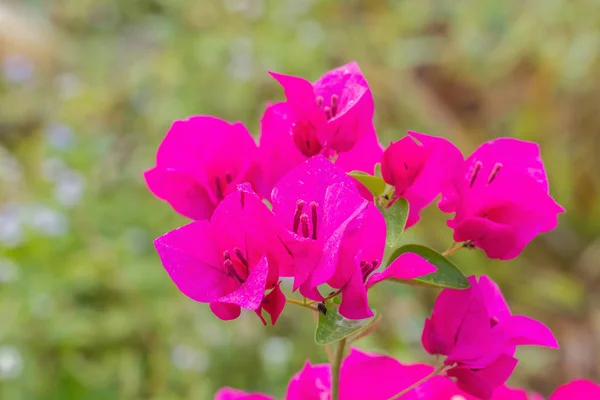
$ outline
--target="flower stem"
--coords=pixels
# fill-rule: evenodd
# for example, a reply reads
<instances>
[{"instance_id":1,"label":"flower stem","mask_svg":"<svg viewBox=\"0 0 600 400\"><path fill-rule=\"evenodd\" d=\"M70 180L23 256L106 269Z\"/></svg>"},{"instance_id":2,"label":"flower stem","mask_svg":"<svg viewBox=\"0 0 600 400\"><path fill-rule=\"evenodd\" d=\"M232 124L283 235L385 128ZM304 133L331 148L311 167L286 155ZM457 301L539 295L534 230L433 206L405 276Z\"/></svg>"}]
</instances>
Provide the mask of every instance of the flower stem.
<instances>
[{"instance_id":1,"label":"flower stem","mask_svg":"<svg viewBox=\"0 0 600 400\"><path fill-rule=\"evenodd\" d=\"M286 302L300 306L306 308L310 309L316 312L318 312L318 309L314 306L310 304L305 303L302 301L291 299L287 298L289 299L286 299Z\"/></svg>"},{"instance_id":2,"label":"flower stem","mask_svg":"<svg viewBox=\"0 0 600 400\"><path fill-rule=\"evenodd\" d=\"M430 374L403 390L399 393L393 396L389 399L387 400L396 400L401 398L401 397L430 379L438 375L446 369L448 367L445 365L441 365Z\"/></svg>"},{"instance_id":3,"label":"flower stem","mask_svg":"<svg viewBox=\"0 0 600 400\"><path fill-rule=\"evenodd\" d=\"M345 350L346 344L346 337L338 342L334 360L331 366L332 387L331 396L331 400L339 400L339 393L340 375L341 365Z\"/></svg>"},{"instance_id":4,"label":"flower stem","mask_svg":"<svg viewBox=\"0 0 600 400\"><path fill-rule=\"evenodd\" d=\"M457 246L458 243L454 242L447 250L442 253L443 256L446 257L450 256L461 250L466 247L464 244Z\"/></svg>"}]
</instances>

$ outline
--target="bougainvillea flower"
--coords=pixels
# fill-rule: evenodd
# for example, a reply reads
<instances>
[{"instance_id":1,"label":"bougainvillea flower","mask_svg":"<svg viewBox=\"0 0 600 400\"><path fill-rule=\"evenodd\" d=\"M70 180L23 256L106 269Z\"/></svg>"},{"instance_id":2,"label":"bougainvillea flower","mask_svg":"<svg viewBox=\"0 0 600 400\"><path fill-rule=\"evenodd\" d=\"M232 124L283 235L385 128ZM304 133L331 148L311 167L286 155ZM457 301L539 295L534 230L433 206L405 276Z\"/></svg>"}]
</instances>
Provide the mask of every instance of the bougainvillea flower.
<instances>
[{"instance_id":1,"label":"bougainvillea flower","mask_svg":"<svg viewBox=\"0 0 600 400\"><path fill-rule=\"evenodd\" d=\"M265 395L257 393L248 393L243 391L225 387L219 390L215 395L214 400L274 400L272 397Z\"/></svg>"},{"instance_id":2,"label":"bougainvillea flower","mask_svg":"<svg viewBox=\"0 0 600 400\"><path fill-rule=\"evenodd\" d=\"M406 226L410 227L419 221L421 210L431 203L441 192L443 186L456 172L462 166L463 157L460 151L451 143L447 140L442 138L409 131L408 135L396 142L392 142L384 152L382 160L382 177L386 183L394 187L394 199L401 198L406 198L410 205L408 222Z\"/></svg>"},{"instance_id":3,"label":"bougainvillea flower","mask_svg":"<svg viewBox=\"0 0 600 400\"><path fill-rule=\"evenodd\" d=\"M289 105L295 116L292 132L293 140L297 147L305 156L310 157L322 152L328 158L331 152L338 153L350 151L354 146L372 127L372 121L374 110L373 97L366 81L355 61L328 72L313 84L303 78L271 72L270 73L280 84L283 88Z\"/></svg>"},{"instance_id":4,"label":"bougainvillea flower","mask_svg":"<svg viewBox=\"0 0 600 400\"><path fill-rule=\"evenodd\" d=\"M479 400L479 398L466 393L460 389L456 383L444 376L434 376L423 384L418 386L414 391L416 398L434 400ZM491 400L543 400L542 397L536 394L531 394L521 389L517 389L504 386L499 386L494 391Z\"/></svg>"},{"instance_id":5,"label":"bougainvillea flower","mask_svg":"<svg viewBox=\"0 0 600 400\"><path fill-rule=\"evenodd\" d=\"M308 360L301 371L292 377L289 383L285 400L316 400L329 399L331 388L331 381L330 366L327 364L312 365Z\"/></svg>"},{"instance_id":6,"label":"bougainvillea flower","mask_svg":"<svg viewBox=\"0 0 600 400\"><path fill-rule=\"evenodd\" d=\"M578 379L561 386L551 395L549 400L561 400L584 399L600 399L600 385L594 382L588 380Z\"/></svg>"},{"instance_id":7,"label":"bougainvillea flower","mask_svg":"<svg viewBox=\"0 0 600 400\"><path fill-rule=\"evenodd\" d=\"M471 286L465 290L444 289L437 298L430 318L426 319L422 336L423 347L431 354L440 354L446 356L445 364L449 367L447 375L456 378L458 386L466 392L484 399L491 398L494 388L503 385L515 368L517 361L513 356L517 345L536 345L554 348L559 347L550 329L540 322L524 316L512 315L497 285L486 276L482 276L478 282L472 275L469 279Z\"/></svg>"},{"instance_id":8,"label":"bougainvillea flower","mask_svg":"<svg viewBox=\"0 0 600 400\"><path fill-rule=\"evenodd\" d=\"M276 321L285 303L278 285L278 270L285 259L280 256L286 252L277 235L278 231L275 217L259 198L246 185L241 185L238 189L226 197L215 210L210 220L196 221L168 233L156 239L155 244L163 265L173 281L184 294L199 302L209 303L212 311L223 320L235 319L239 316L241 307L255 311L259 314L264 310L271 315L272 323ZM265 297L265 290L272 291Z\"/></svg>"},{"instance_id":9,"label":"bougainvillea flower","mask_svg":"<svg viewBox=\"0 0 600 400\"><path fill-rule=\"evenodd\" d=\"M268 106L261 120L261 133L259 151L260 174L258 191L266 198L270 198L271 191L275 185L289 170L302 163L312 156L312 152L302 152L294 138L294 129L297 119L289 103L284 102ZM380 162L383 151L377 139L375 131L371 126L348 152L339 153L335 161L336 165L347 172L357 170L372 174L376 163ZM324 154L323 147L318 144L320 150L314 154ZM303 146L312 146L310 141ZM333 160L332 154L327 155Z\"/></svg>"},{"instance_id":10,"label":"bougainvillea flower","mask_svg":"<svg viewBox=\"0 0 600 400\"><path fill-rule=\"evenodd\" d=\"M534 143L508 138L501 138L483 144L467 159L455 178L445 186L439 207L445 212L455 212L455 217L447 222L454 231L454 239L459 242L467 242L484 250L490 258L505 260L515 258L532 239L540 233L553 229L557 224L557 215L565 210L549 195L548 184L538 145Z\"/></svg>"},{"instance_id":11,"label":"bougainvillea flower","mask_svg":"<svg viewBox=\"0 0 600 400\"><path fill-rule=\"evenodd\" d=\"M288 235L282 239L294 264L293 271L279 271L283 276L294 276L294 290L300 288L301 293L306 297L319 301L323 299L316 288L330 279L335 272L342 240L345 234L357 229L363 220L368 202L359 194L351 178L325 158L321 156L315 156L288 172L278 183L272 192L273 210L281 225L288 230Z\"/></svg>"},{"instance_id":12,"label":"bougainvillea flower","mask_svg":"<svg viewBox=\"0 0 600 400\"><path fill-rule=\"evenodd\" d=\"M340 373L339 399L348 400L386 400L417 382L432 372L434 367L422 364L412 365L404 365L391 357L375 354L364 353L356 349L351 349L349 354L342 362ZM293 377L288 387L286 400L316 400L329 399L331 389L329 365L311 365L307 363L302 371Z\"/></svg>"},{"instance_id":13,"label":"bougainvillea flower","mask_svg":"<svg viewBox=\"0 0 600 400\"><path fill-rule=\"evenodd\" d=\"M384 254L386 235L386 226L384 217L373 203L369 203L367 207L364 221L358 230L352 234L347 235L342 242L338 266L334 275L327 283L333 288L340 289L342 297L339 311L342 316L349 319L362 319L372 317L373 313L368 304L367 290L375 284L386 279L409 280L429 274L436 271L436 267L414 253L405 253L396 259L385 269L381 272L374 273L380 266Z\"/></svg>"},{"instance_id":14,"label":"bougainvillea flower","mask_svg":"<svg viewBox=\"0 0 600 400\"><path fill-rule=\"evenodd\" d=\"M159 198L166 201L179 213L192 219L208 219L221 200L239 184L246 182L254 183L258 170L256 145L251 135L241 123L230 123L211 116L196 116L185 120L175 121L158 149L155 167L145 172L145 178L150 191Z\"/></svg>"}]
</instances>

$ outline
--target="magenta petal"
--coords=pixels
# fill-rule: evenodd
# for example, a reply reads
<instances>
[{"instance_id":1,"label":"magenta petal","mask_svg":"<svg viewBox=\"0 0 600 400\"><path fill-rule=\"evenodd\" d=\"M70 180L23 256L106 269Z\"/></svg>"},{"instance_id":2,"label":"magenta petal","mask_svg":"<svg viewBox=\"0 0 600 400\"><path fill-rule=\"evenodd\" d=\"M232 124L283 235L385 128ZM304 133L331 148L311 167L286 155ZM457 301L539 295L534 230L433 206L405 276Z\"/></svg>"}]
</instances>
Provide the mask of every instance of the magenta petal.
<instances>
[{"instance_id":1,"label":"magenta petal","mask_svg":"<svg viewBox=\"0 0 600 400\"><path fill-rule=\"evenodd\" d=\"M160 199L168 202L173 208L177 212L189 218L198 220L210 218L215 206L203 185L198 182L196 178L185 172L172 169L160 169L155 167L145 172L144 176L148 187L153 194Z\"/></svg>"},{"instance_id":2,"label":"magenta petal","mask_svg":"<svg viewBox=\"0 0 600 400\"><path fill-rule=\"evenodd\" d=\"M188 216L205 218L215 205L239 183L247 181L254 182L257 174L256 145L251 135L241 123L231 123L209 116L197 116L184 120L174 122L157 151L156 167L145 175L151 191L160 198L170 203L178 211Z\"/></svg>"},{"instance_id":3,"label":"magenta petal","mask_svg":"<svg viewBox=\"0 0 600 400\"><path fill-rule=\"evenodd\" d=\"M538 144L517 139L509 138L499 138L494 140L484 143L478 147L466 161L466 166L471 166L480 161L482 165L478 175L483 179L478 179L475 184L484 185L486 180L490 175L495 165L498 163L502 164L502 172L526 172L548 193L548 183ZM468 180L470 176L464 177Z\"/></svg>"},{"instance_id":4,"label":"magenta petal","mask_svg":"<svg viewBox=\"0 0 600 400\"><path fill-rule=\"evenodd\" d=\"M297 290L301 286L307 281L321 257L322 247L319 242L309 239L301 239L296 241L290 241L286 242L287 248L290 249L293 258L294 266L293 274L294 278L293 291Z\"/></svg>"},{"instance_id":5,"label":"magenta petal","mask_svg":"<svg viewBox=\"0 0 600 400\"><path fill-rule=\"evenodd\" d=\"M334 275L338 260L342 240L351 228L357 228L364 219L368 203L356 190L353 186L347 186L344 184L334 184L327 188L324 200L324 205L323 216L320 222L322 226L318 233L319 237L324 237L323 248L323 254L321 259L311 276L310 285L317 286L326 282Z\"/></svg>"},{"instance_id":6,"label":"magenta petal","mask_svg":"<svg viewBox=\"0 0 600 400\"><path fill-rule=\"evenodd\" d=\"M502 329L507 338L509 338L509 343L512 345L534 345L555 348L559 347L558 343L551 330L546 326L540 322L531 318L524 316L517 315L508 318L497 326L498 329Z\"/></svg>"},{"instance_id":7,"label":"magenta petal","mask_svg":"<svg viewBox=\"0 0 600 400\"><path fill-rule=\"evenodd\" d=\"M487 308L490 314L500 322L511 316L511 312L507 303L497 284L491 280L488 276L483 275L479 277L478 287L484 299Z\"/></svg>"},{"instance_id":8,"label":"magenta petal","mask_svg":"<svg viewBox=\"0 0 600 400\"><path fill-rule=\"evenodd\" d=\"M404 365L391 357L380 355L370 355L352 349L349 355L342 363L340 383L340 399L349 400L386 400L415 383L432 372L433 368L428 365L419 364L413 365Z\"/></svg>"},{"instance_id":9,"label":"magenta petal","mask_svg":"<svg viewBox=\"0 0 600 400\"><path fill-rule=\"evenodd\" d=\"M428 332L428 336L431 340L427 349L430 353L434 346L436 350L433 354L437 353L445 355L449 355L453 350L457 336L464 318L469 309L469 303L473 295L472 288L464 290L443 289L440 293L435 302L431 319L431 324L430 328L432 332ZM471 285L475 282L470 279Z\"/></svg>"},{"instance_id":10,"label":"magenta petal","mask_svg":"<svg viewBox=\"0 0 600 400\"><path fill-rule=\"evenodd\" d=\"M211 311L220 319L225 321L237 319L241 313L241 307L237 305L233 304L224 303L218 302L211 302L210 307Z\"/></svg>"},{"instance_id":11,"label":"magenta petal","mask_svg":"<svg viewBox=\"0 0 600 400\"><path fill-rule=\"evenodd\" d=\"M472 287L469 289L473 294L469 302L469 307L461 323L460 329L456 337L455 345L448 357L446 363L458 362L467 364L472 367L483 368L490 362L497 358L499 354L507 351L506 346L505 337L499 329L492 329L490 321L492 317L486 307L485 301L474 278L470 278Z\"/></svg>"},{"instance_id":12,"label":"magenta petal","mask_svg":"<svg viewBox=\"0 0 600 400\"><path fill-rule=\"evenodd\" d=\"M488 400L492 398L493 394L495 388L504 384L516 367L518 361L513 357L502 355L486 368L476 371L472 370L467 367L454 367L447 371L448 376L456 378L458 387L465 392L484 400Z\"/></svg>"},{"instance_id":13,"label":"magenta petal","mask_svg":"<svg viewBox=\"0 0 600 400\"><path fill-rule=\"evenodd\" d=\"M460 224L455 227L454 240L459 242L472 240L476 246L484 250L489 258L507 260L516 257L521 251L523 247L518 247L515 231L508 226L495 223L485 218L471 218Z\"/></svg>"},{"instance_id":14,"label":"magenta petal","mask_svg":"<svg viewBox=\"0 0 600 400\"><path fill-rule=\"evenodd\" d=\"M352 179L328 160L322 156L316 156L309 159L291 170L279 180L272 193L273 211L277 217L286 228L291 231L293 230L293 219L298 200L303 200L306 204L306 208L312 200L318 204L319 220L322 216L325 194L328 187L334 184L346 184L349 188L354 185Z\"/></svg>"},{"instance_id":15,"label":"magenta petal","mask_svg":"<svg viewBox=\"0 0 600 400\"><path fill-rule=\"evenodd\" d=\"M385 220L379 209L373 203L369 203L366 208L364 220L360 228L356 231L347 232L343 240L338 256L338 266L334 275L328 282L331 287L339 289L343 288L355 272L361 261L366 261L380 265L384 254L386 235L386 225ZM362 267L359 274L362 276Z\"/></svg>"},{"instance_id":16,"label":"magenta petal","mask_svg":"<svg viewBox=\"0 0 600 400\"><path fill-rule=\"evenodd\" d=\"M511 375L516 367L518 360L510 355L502 354L495 360L486 367L477 372L480 376L495 387L503 385Z\"/></svg>"},{"instance_id":17,"label":"magenta petal","mask_svg":"<svg viewBox=\"0 0 600 400\"><path fill-rule=\"evenodd\" d=\"M355 170L364 172L370 174L374 173L375 164L380 163L383 155L383 150L380 143L378 141L376 133L374 129L371 129L360 139L356 142L350 151L339 153L336 161L336 165L346 172L350 172Z\"/></svg>"},{"instance_id":18,"label":"magenta petal","mask_svg":"<svg viewBox=\"0 0 600 400\"><path fill-rule=\"evenodd\" d=\"M310 122L313 126L318 127L322 125L326 122L326 117L323 111L319 107L316 102L316 98L312 84L308 81L302 78L273 72L269 72L272 77L277 80L284 90L287 101L298 118L304 121Z\"/></svg>"},{"instance_id":19,"label":"magenta petal","mask_svg":"<svg viewBox=\"0 0 600 400\"><path fill-rule=\"evenodd\" d=\"M166 271L182 293L196 301L203 302L210 302L216 300L224 294L228 276L222 268L222 255L216 250L215 234L208 221L197 221L172 231L155 240L155 246Z\"/></svg>"},{"instance_id":20,"label":"magenta petal","mask_svg":"<svg viewBox=\"0 0 600 400\"><path fill-rule=\"evenodd\" d=\"M259 152L260 174L258 189L262 196L269 199L271 198L271 192L277 181L291 169L305 161L306 157L299 151L294 143L291 132L295 117L288 103L277 103L267 107L261 120L261 131Z\"/></svg>"},{"instance_id":21,"label":"magenta petal","mask_svg":"<svg viewBox=\"0 0 600 400\"><path fill-rule=\"evenodd\" d=\"M250 267L250 271L247 279L238 289L218 299L219 302L237 305L244 308L252 310L257 310L260 306L263 300L268 270L268 264L266 256L263 256L259 262L255 265Z\"/></svg>"},{"instance_id":22,"label":"magenta petal","mask_svg":"<svg viewBox=\"0 0 600 400\"><path fill-rule=\"evenodd\" d=\"M290 380L285 400L321 400L328 397L330 393L331 387L330 369L328 364L312 365L307 361L304 368Z\"/></svg>"},{"instance_id":23,"label":"magenta petal","mask_svg":"<svg viewBox=\"0 0 600 400\"><path fill-rule=\"evenodd\" d=\"M557 400L594 399L600 399L600 385L591 381L582 379L578 379L561 386L551 395L549 400Z\"/></svg>"},{"instance_id":24,"label":"magenta petal","mask_svg":"<svg viewBox=\"0 0 600 400\"><path fill-rule=\"evenodd\" d=\"M243 391L225 387L219 390L215 395L214 400L273 400L273 398L269 396L261 394L255 393L248 393Z\"/></svg>"},{"instance_id":25,"label":"magenta petal","mask_svg":"<svg viewBox=\"0 0 600 400\"><path fill-rule=\"evenodd\" d=\"M421 341L424 349L430 354L438 354L439 352L436 341L435 326L434 322L433 322L432 318L425 318L424 325L421 337Z\"/></svg>"},{"instance_id":26,"label":"magenta petal","mask_svg":"<svg viewBox=\"0 0 600 400\"><path fill-rule=\"evenodd\" d=\"M414 253L404 253L394 260L386 269L379 273L373 274L369 279L366 285L369 288L378 282L388 279L411 280L437 271L437 268L419 255Z\"/></svg>"},{"instance_id":27,"label":"magenta petal","mask_svg":"<svg viewBox=\"0 0 600 400\"><path fill-rule=\"evenodd\" d=\"M280 283L278 283L274 289L265 297L262 304L262 308L271 316L271 324L274 326L277 321L286 304L286 298L280 287Z\"/></svg>"},{"instance_id":28,"label":"magenta petal","mask_svg":"<svg viewBox=\"0 0 600 400\"><path fill-rule=\"evenodd\" d=\"M342 290L342 298L339 310L340 315L346 318L358 320L372 317L374 315L369 306L366 287L363 282L362 275L360 271L360 268L357 264L356 271L346 285Z\"/></svg>"},{"instance_id":29,"label":"magenta petal","mask_svg":"<svg viewBox=\"0 0 600 400\"><path fill-rule=\"evenodd\" d=\"M482 400L490 400L493 395L494 387L480 377L477 373L466 367L456 367L447 371L447 375L457 379L457 386L462 390Z\"/></svg>"}]
</instances>

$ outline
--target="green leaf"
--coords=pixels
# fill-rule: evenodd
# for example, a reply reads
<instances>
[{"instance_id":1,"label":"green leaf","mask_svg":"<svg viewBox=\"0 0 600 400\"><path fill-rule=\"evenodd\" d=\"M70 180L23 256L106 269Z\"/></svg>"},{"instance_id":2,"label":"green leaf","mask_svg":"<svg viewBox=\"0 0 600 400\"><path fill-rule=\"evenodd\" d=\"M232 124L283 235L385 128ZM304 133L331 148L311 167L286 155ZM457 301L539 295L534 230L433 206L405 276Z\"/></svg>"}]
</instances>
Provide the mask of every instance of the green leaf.
<instances>
[{"instance_id":1,"label":"green leaf","mask_svg":"<svg viewBox=\"0 0 600 400\"><path fill-rule=\"evenodd\" d=\"M421 245L413 244L409 244L401 247L393 252L388 261L388 265L402 254L410 252L415 253L419 255L432 264L437 267L437 271L428 275L405 282L413 284L446 288L463 289L469 288L470 284L465 276L458 267L441 254L431 248Z\"/></svg>"},{"instance_id":2,"label":"green leaf","mask_svg":"<svg viewBox=\"0 0 600 400\"><path fill-rule=\"evenodd\" d=\"M340 315L336 306L328 301L327 306L327 316L320 312L317 327L315 333L315 342L319 345L328 345L362 332L374 323L377 319L377 315L363 320L353 320L347 319Z\"/></svg>"},{"instance_id":3,"label":"green leaf","mask_svg":"<svg viewBox=\"0 0 600 400\"><path fill-rule=\"evenodd\" d=\"M381 177L375 176L370 175L360 171L352 171L347 174L356 179L362 183L374 196L378 196L382 194L386 188L386 184Z\"/></svg>"},{"instance_id":4,"label":"green leaf","mask_svg":"<svg viewBox=\"0 0 600 400\"><path fill-rule=\"evenodd\" d=\"M374 176L379 177L383 176L382 175L381 168L381 163L376 163L374 167Z\"/></svg>"},{"instance_id":5,"label":"green leaf","mask_svg":"<svg viewBox=\"0 0 600 400\"><path fill-rule=\"evenodd\" d=\"M386 222L387 233L386 238L387 247L395 248L400 244L400 240L404 232L409 212L409 202L404 198L399 198L394 201L390 207L381 209Z\"/></svg>"}]
</instances>

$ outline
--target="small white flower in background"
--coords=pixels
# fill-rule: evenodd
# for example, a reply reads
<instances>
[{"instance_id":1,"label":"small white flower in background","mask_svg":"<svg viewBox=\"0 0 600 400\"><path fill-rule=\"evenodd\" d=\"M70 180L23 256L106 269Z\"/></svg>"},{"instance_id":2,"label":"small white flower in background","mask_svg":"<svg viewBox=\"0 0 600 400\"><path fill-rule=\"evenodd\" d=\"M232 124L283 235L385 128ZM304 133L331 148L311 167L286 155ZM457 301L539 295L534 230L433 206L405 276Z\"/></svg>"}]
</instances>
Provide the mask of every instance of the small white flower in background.
<instances>
[{"instance_id":1,"label":"small white flower in background","mask_svg":"<svg viewBox=\"0 0 600 400\"><path fill-rule=\"evenodd\" d=\"M30 205L23 208L24 216L28 225L43 235L55 237L57 236L61 236L67 233L68 229L68 221L65 215L43 204L37 205Z\"/></svg>"},{"instance_id":2,"label":"small white flower in background","mask_svg":"<svg viewBox=\"0 0 600 400\"><path fill-rule=\"evenodd\" d=\"M75 136L71 128L67 125L59 123L51 123L45 127L44 132L44 137L46 141L50 147L56 150L64 151L72 148L75 143Z\"/></svg>"},{"instance_id":3,"label":"small white flower in background","mask_svg":"<svg viewBox=\"0 0 600 400\"><path fill-rule=\"evenodd\" d=\"M65 207L70 208L78 204L81 200L85 186L85 178L78 172L71 170L66 170L59 174L55 184L54 196L58 203Z\"/></svg>"},{"instance_id":4,"label":"small white flower in background","mask_svg":"<svg viewBox=\"0 0 600 400\"><path fill-rule=\"evenodd\" d=\"M0 210L0 244L1 244L7 247L17 247L24 241L23 232L23 225L19 213L18 207L14 205L9 205Z\"/></svg>"},{"instance_id":5,"label":"small white flower in background","mask_svg":"<svg viewBox=\"0 0 600 400\"><path fill-rule=\"evenodd\" d=\"M12 346L4 345L0 347L0 380L8 380L17 378L21 374L23 367L23 360L21 354L18 349Z\"/></svg>"}]
</instances>

